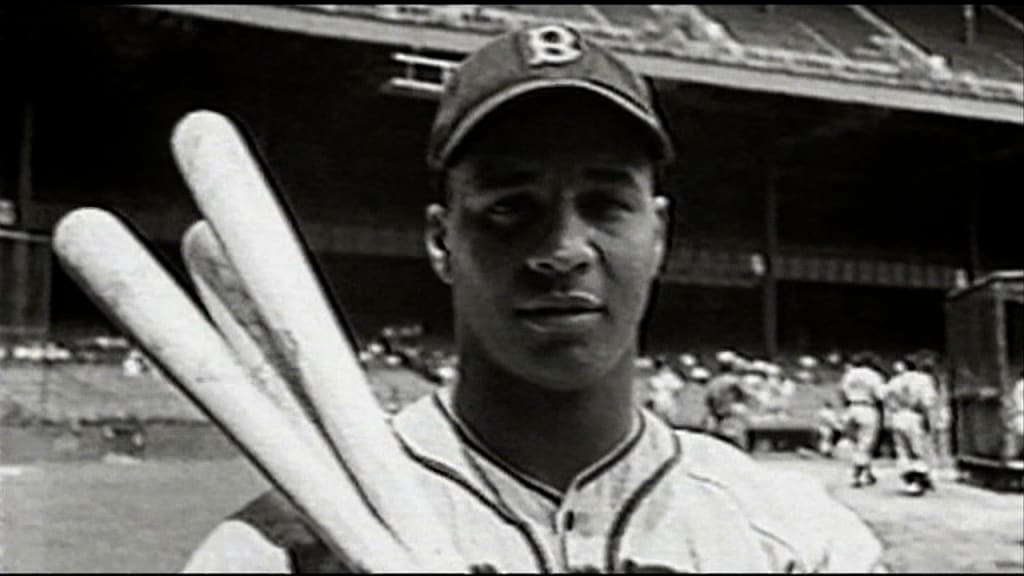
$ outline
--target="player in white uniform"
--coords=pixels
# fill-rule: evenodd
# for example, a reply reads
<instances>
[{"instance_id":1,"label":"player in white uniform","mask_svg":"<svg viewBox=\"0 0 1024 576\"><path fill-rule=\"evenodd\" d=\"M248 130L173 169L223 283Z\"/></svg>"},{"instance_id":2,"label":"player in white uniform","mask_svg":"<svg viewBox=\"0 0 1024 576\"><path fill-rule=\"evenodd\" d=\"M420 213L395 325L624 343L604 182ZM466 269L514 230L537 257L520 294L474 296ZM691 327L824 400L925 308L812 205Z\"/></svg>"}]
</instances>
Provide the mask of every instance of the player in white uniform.
<instances>
[{"instance_id":1,"label":"player in white uniform","mask_svg":"<svg viewBox=\"0 0 1024 576\"><path fill-rule=\"evenodd\" d=\"M732 446L703 435L674 430L633 403L633 368L650 289L663 262L669 212L667 200L656 194L656 170L673 154L645 83L612 55L564 26L543 26L504 35L471 56L447 86L432 133L428 161L438 175L447 204L428 208L427 253L436 272L452 288L459 379L400 412L392 421L440 520L438 529L450 532L470 572L675 571L688 572L867 571L880 567L881 548L876 538L852 512L828 497L819 483L801 475L769 471ZM287 502L271 492L217 527L190 559L187 571L288 571L342 570Z\"/></svg>"},{"instance_id":2,"label":"player in white uniform","mask_svg":"<svg viewBox=\"0 0 1024 576\"><path fill-rule=\"evenodd\" d=\"M686 384L664 358L655 358L656 372L647 379L647 385L645 405L656 414L660 416L671 426L676 427L679 423L678 413L680 394Z\"/></svg>"},{"instance_id":3,"label":"player in white uniform","mask_svg":"<svg viewBox=\"0 0 1024 576\"><path fill-rule=\"evenodd\" d=\"M872 454L879 435L881 421L878 405L884 397L885 389L885 378L875 367L878 363L872 359L870 354L860 353L852 358L840 381L840 391L846 406L844 418L848 431L847 435L853 441L855 449L852 456L853 472L853 487L875 484L877 480L872 471Z\"/></svg>"},{"instance_id":4,"label":"player in white uniform","mask_svg":"<svg viewBox=\"0 0 1024 576\"><path fill-rule=\"evenodd\" d=\"M1016 460L1024 459L1024 374L1019 374L1007 400L1007 418L1010 440L1005 450L1007 459Z\"/></svg>"},{"instance_id":5,"label":"player in white uniform","mask_svg":"<svg viewBox=\"0 0 1024 576\"><path fill-rule=\"evenodd\" d=\"M931 428L930 417L934 410L937 399L937 387L933 377L918 368L919 359L911 357L905 360L907 370L894 377L886 387L886 404L893 410L892 423L897 459L905 489L910 494L919 495L934 487L930 474L929 461L934 459L933 443L929 432Z\"/></svg>"}]
</instances>

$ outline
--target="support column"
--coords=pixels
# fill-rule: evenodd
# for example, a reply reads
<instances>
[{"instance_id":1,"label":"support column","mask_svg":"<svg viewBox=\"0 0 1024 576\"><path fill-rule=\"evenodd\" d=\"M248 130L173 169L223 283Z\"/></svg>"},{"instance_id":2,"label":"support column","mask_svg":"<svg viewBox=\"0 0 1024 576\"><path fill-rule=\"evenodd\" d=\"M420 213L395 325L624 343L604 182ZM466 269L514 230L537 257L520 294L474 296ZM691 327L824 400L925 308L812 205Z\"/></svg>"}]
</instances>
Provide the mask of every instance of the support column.
<instances>
[{"instance_id":1,"label":"support column","mask_svg":"<svg viewBox=\"0 0 1024 576\"><path fill-rule=\"evenodd\" d=\"M974 45L976 34L976 19L975 6L967 4L962 5L963 29L963 40L965 44L969 46Z\"/></svg>"},{"instance_id":2,"label":"support column","mask_svg":"<svg viewBox=\"0 0 1024 576\"><path fill-rule=\"evenodd\" d=\"M35 114L35 109L32 94L27 92L24 99L21 136L19 147L19 155L16 210L18 227L22 229L27 229L29 205L32 200L33 180L33 170Z\"/></svg>"},{"instance_id":3,"label":"support column","mask_svg":"<svg viewBox=\"0 0 1024 576\"><path fill-rule=\"evenodd\" d=\"M777 186L778 174L773 163L768 167L764 195L764 271L762 279L763 301L763 327L764 347L767 358L776 358L778 351L778 306L777 285L775 265L778 249L777 220Z\"/></svg>"},{"instance_id":4,"label":"support column","mask_svg":"<svg viewBox=\"0 0 1024 576\"><path fill-rule=\"evenodd\" d=\"M0 328L5 332L9 332L16 338L24 337L35 328L30 312L31 294L36 287L30 259L34 257L33 244L28 235L16 233L4 241L10 244L6 250L10 257L9 263L0 270L0 274L10 274L11 282L7 285L12 291L4 297L7 302L0 302L6 309L5 316L10 325ZM32 162L34 127L34 113L31 95L26 93L24 104L21 136L19 146L18 176L15 205L16 228L25 230L27 225L27 209L32 196Z\"/></svg>"},{"instance_id":5,"label":"support column","mask_svg":"<svg viewBox=\"0 0 1024 576\"><path fill-rule=\"evenodd\" d=\"M978 200L974 191L967 191L968 196L967 201L968 205L967 216L968 220L967 224L968 258L968 278L969 282L974 282L982 273L982 267L978 234Z\"/></svg>"}]
</instances>

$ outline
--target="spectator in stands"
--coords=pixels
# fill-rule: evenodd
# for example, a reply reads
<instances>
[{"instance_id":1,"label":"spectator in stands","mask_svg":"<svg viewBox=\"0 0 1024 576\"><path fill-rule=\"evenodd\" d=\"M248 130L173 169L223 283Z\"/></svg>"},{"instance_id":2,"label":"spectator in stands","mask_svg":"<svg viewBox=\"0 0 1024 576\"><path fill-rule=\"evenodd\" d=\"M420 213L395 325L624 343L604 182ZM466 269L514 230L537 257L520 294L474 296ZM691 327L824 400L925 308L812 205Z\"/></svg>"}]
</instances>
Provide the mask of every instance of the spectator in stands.
<instances>
[{"instance_id":1,"label":"spectator in stands","mask_svg":"<svg viewBox=\"0 0 1024 576\"><path fill-rule=\"evenodd\" d=\"M892 363L893 374L896 375L900 374L904 372L908 369L907 365L901 360L898 360Z\"/></svg>"},{"instance_id":2,"label":"spectator in stands","mask_svg":"<svg viewBox=\"0 0 1024 576\"><path fill-rule=\"evenodd\" d=\"M706 368L702 366L695 366L689 373L689 381L702 387L707 385L709 378L710 380L711 375L710 371Z\"/></svg>"},{"instance_id":3,"label":"spectator in stands","mask_svg":"<svg viewBox=\"0 0 1024 576\"><path fill-rule=\"evenodd\" d=\"M852 459L853 469L853 487L857 488L878 482L872 471L872 456L879 434L880 422L879 403L884 396L885 382L884 377L877 367L879 363L872 353L860 352L852 357L840 381L840 390L845 406L844 420L847 426L847 436L854 442L855 448Z\"/></svg>"}]
</instances>

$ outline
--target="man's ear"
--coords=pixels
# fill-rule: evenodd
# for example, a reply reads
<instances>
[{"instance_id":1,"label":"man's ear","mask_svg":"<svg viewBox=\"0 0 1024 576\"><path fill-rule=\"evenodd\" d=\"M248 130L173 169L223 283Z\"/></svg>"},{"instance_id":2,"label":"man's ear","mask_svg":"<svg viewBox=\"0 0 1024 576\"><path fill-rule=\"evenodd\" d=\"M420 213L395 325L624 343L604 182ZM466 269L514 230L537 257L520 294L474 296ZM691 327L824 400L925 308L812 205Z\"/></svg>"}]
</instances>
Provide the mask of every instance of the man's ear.
<instances>
[{"instance_id":1,"label":"man's ear","mask_svg":"<svg viewBox=\"0 0 1024 576\"><path fill-rule=\"evenodd\" d=\"M662 196L655 196L653 200L656 220L656 227L653 241L654 243L653 249L655 253L656 262L656 266L655 270L659 273L664 270L668 248L671 220L671 205L668 197Z\"/></svg>"},{"instance_id":2,"label":"man's ear","mask_svg":"<svg viewBox=\"0 0 1024 576\"><path fill-rule=\"evenodd\" d=\"M426 221L424 241L429 260L434 271L441 281L447 284L451 284L451 271L450 254L447 244L448 222L448 210L440 204L430 204L426 210Z\"/></svg>"}]
</instances>

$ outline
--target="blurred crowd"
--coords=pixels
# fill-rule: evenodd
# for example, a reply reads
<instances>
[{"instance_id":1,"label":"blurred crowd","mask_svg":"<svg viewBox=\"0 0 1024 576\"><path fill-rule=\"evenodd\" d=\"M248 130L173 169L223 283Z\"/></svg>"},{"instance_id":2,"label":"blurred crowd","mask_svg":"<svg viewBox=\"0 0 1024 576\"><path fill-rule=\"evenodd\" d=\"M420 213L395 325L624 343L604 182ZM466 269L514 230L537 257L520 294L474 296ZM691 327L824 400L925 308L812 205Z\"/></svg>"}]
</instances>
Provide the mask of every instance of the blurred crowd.
<instances>
[{"instance_id":1,"label":"blurred crowd","mask_svg":"<svg viewBox=\"0 0 1024 576\"><path fill-rule=\"evenodd\" d=\"M5 345L0 342L0 364L39 364L48 363L107 364L121 361L133 348L126 338L103 335L73 339L68 341L50 340L27 341Z\"/></svg>"},{"instance_id":2,"label":"blurred crowd","mask_svg":"<svg viewBox=\"0 0 1024 576\"><path fill-rule=\"evenodd\" d=\"M656 354L638 358L636 366L638 401L677 428L694 429L710 433L749 450L751 428L779 426L803 426L814 430L820 455L831 458L839 450L852 451L859 463L881 456L894 457L920 467L916 460L949 462L951 419L949 393L943 361L934 351L922 350L887 360L869 350L850 354L836 351L820 356L807 354L784 357L774 361L726 349L702 353ZM385 326L358 351L360 362L370 370L408 370L437 386L453 383L458 376L458 358L444 340L432 341L420 323ZM123 375L137 378L160 370L130 341L117 336L97 336L61 342L51 341L0 346L0 365L120 364ZM1006 402L1007 429L1016 431L1006 453L1008 458L1024 458L1024 376L1016 382ZM857 469L862 483L870 481L870 469Z\"/></svg>"}]
</instances>

